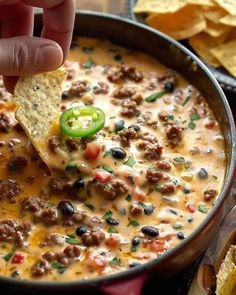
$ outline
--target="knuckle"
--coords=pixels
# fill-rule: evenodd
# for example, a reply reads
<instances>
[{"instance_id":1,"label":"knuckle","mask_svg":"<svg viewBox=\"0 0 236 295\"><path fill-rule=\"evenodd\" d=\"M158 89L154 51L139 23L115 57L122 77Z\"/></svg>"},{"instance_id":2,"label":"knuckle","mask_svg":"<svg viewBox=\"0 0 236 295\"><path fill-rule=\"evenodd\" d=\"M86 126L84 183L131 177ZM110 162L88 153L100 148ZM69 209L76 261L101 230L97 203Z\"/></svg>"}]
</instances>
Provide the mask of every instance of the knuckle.
<instances>
[{"instance_id":1,"label":"knuckle","mask_svg":"<svg viewBox=\"0 0 236 295\"><path fill-rule=\"evenodd\" d=\"M20 71L21 71L27 68L29 59L29 52L27 46L23 43L19 42L15 42L13 46L13 59L12 66L15 70Z\"/></svg>"}]
</instances>

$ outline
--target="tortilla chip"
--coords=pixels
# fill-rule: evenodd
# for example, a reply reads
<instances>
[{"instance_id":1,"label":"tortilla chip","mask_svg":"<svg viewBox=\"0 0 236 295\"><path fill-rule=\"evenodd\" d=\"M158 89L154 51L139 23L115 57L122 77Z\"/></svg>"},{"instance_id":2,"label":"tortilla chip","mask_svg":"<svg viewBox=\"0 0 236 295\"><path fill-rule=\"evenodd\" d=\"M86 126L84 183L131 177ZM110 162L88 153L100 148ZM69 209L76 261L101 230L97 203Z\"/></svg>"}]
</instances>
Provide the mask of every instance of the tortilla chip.
<instances>
[{"instance_id":1,"label":"tortilla chip","mask_svg":"<svg viewBox=\"0 0 236 295\"><path fill-rule=\"evenodd\" d=\"M177 11L186 5L186 0L167 0L169 1L163 0L138 0L137 3L134 8L134 12L137 13L172 13Z\"/></svg>"},{"instance_id":2,"label":"tortilla chip","mask_svg":"<svg viewBox=\"0 0 236 295\"><path fill-rule=\"evenodd\" d=\"M214 37L218 37L224 34L225 34L229 33L230 29L228 26L218 23L219 24L209 21L207 21L207 26L204 30L204 32L205 32L211 36Z\"/></svg>"},{"instance_id":3,"label":"tortilla chip","mask_svg":"<svg viewBox=\"0 0 236 295\"><path fill-rule=\"evenodd\" d=\"M229 249L224 260L221 265L219 270L216 276L217 279L216 284L216 295L229 295L236 294L232 292L236 286L236 279L235 281L236 275L236 246L232 245Z\"/></svg>"},{"instance_id":4,"label":"tortilla chip","mask_svg":"<svg viewBox=\"0 0 236 295\"><path fill-rule=\"evenodd\" d=\"M220 23L230 26L236 26L236 15L226 15L226 16L220 19Z\"/></svg>"},{"instance_id":5,"label":"tortilla chip","mask_svg":"<svg viewBox=\"0 0 236 295\"><path fill-rule=\"evenodd\" d=\"M34 146L39 153L42 159L46 162L45 156L40 144L40 141L47 137L51 129L53 121L60 115L59 106L61 101L62 83L65 79L67 74L64 70L60 69L55 71L46 73L38 74L39 75L21 77L16 85L13 100L17 104L18 108L16 112L16 118L24 130Z\"/></svg>"},{"instance_id":6,"label":"tortilla chip","mask_svg":"<svg viewBox=\"0 0 236 295\"><path fill-rule=\"evenodd\" d=\"M217 47L210 50L210 51L218 60L232 75L236 77L236 41L232 41L232 42L225 43Z\"/></svg>"},{"instance_id":7,"label":"tortilla chip","mask_svg":"<svg viewBox=\"0 0 236 295\"><path fill-rule=\"evenodd\" d=\"M229 14L234 15L236 15L236 4L235 0L215 0L216 3L221 7L226 10Z\"/></svg>"},{"instance_id":8,"label":"tortilla chip","mask_svg":"<svg viewBox=\"0 0 236 295\"><path fill-rule=\"evenodd\" d=\"M192 4L204 6L208 6L212 7L215 6L215 2L212 0L187 0L188 5L189 4Z\"/></svg>"},{"instance_id":9,"label":"tortilla chip","mask_svg":"<svg viewBox=\"0 0 236 295\"><path fill-rule=\"evenodd\" d=\"M203 12L205 18L210 21L214 23L219 23L220 19L227 15L227 12L223 9L220 7L217 6L213 7L204 7Z\"/></svg>"},{"instance_id":10,"label":"tortilla chip","mask_svg":"<svg viewBox=\"0 0 236 295\"><path fill-rule=\"evenodd\" d=\"M236 28L234 28L230 30L229 34L228 34L226 39L225 42L230 42L236 40Z\"/></svg>"},{"instance_id":11,"label":"tortilla chip","mask_svg":"<svg viewBox=\"0 0 236 295\"><path fill-rule=\"evenodd\" d=\"M158 14L151 14L146 20L147 24L157 29L178 40L188 38L202 31L206 28L206 22L203 16L200 11L196 6L192 5L188 5L174 13Z\"/></svg>"},{"instance_id":12,"label":"tortilla chip","mask_svg":"<svg viewBox=\"0 0 236 295\"><path fill-rule=\"evenodd\" d=\"M223 35L217 38L214 38L203 32L199 34L194 36L189 39L189 43L194 50L196 51L199 56L203 58L206 62L215 67L219 67L220 66L220 62L216 59L210 51L210 49L214 48L219 45L223 43L227 35L223 36Z\"/></svg>"}]
</instances>

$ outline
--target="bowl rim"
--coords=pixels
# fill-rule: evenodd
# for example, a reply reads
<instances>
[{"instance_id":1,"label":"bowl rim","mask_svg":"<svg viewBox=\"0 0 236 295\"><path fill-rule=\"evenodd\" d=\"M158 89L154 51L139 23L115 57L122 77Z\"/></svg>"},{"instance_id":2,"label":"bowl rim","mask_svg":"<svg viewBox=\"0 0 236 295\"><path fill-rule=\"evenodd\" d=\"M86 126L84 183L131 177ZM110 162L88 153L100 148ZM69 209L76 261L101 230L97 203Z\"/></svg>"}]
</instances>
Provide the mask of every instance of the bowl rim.
<instances>
[{"instance_id":1,"label":"bowl rim","mask_svg":"<svg viewBox=\"0 0 236 295\"><path fill-rule=\"evenodd\" d=\"M76 10L76 17L95 17L123 23L126 23L128 26L135 27L148 31L166 40L191 57L197 64L207 75L211 83L213 83L219 93L228 117L230 138L232 147L230 154L231 158L225 177L225 181L220 194L215 205L196 229L184 240L179 244L166 252L157 258L151 260L141 265L128 269L98 277L86 279L82 279L67 281L50 281L23 279L25 280L19 280L9 277L0 276L0 282L26 287L33 288L47 289L47 290L59 287L63 290L64 288L71 287L92 288L98 286L98 285L105 286L110 283L114 283L118 281L126 281L131 278L141 274L147 274L149 269L153 269L157 264L161 264L165 260L167 260L184 247L196 236L200 234L200 233L209 222L215 216L222 205L227 193L229 193L232 184L234 171L236 166L236 131L233 116L226 98L220 86L214 76L203 62L189 50L177 41L161 32L147 26L122 17L106 13L96 12L85 10ZM35 14L38 15L42 15L42 11Z\"/></svg>"}]
</instances>

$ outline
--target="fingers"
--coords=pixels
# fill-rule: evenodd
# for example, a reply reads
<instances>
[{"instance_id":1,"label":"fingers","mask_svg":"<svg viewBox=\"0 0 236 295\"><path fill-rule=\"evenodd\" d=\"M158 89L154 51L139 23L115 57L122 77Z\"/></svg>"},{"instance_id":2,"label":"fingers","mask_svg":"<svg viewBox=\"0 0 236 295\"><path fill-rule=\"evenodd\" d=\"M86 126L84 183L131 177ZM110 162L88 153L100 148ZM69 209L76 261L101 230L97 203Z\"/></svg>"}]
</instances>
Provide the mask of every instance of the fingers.
<instances>
[{"instance_id":1,"label":"fingers","mask_svg":"<svg viewBox=\"0 0 236 295\"><path fill-rule=\"evenodd\" d=\"M57 68L62 64L63 58L63 54L61 49L59 45L53 41L41 38L29 37L14 37L7 39L0 39L0 46L1 49L0 54L0 70L2 75L11 76L15 76L35 74L41 72L53 70Z\"/></svg>"},{"instance_id":2,"label":"fingers","mask_svg":"<svg viewBox=\"0 0 236 295\"><path fill-rule=\"evenodd\" d=\"M42 36L43 37L56 41L61 47L63 51L64 55L64 61L65 59L71 43L72 36L74 24L75 12L75 4L74 0L65 0L59 5L55 7L46 9L44 11L44 26ZM47 0L43 1L44 2Z\"/></svg>"},{"instance_id":3,"label":"fingers","mask_svg":"<svg viewBox=\"0 0 236 295\"><path fill-rule=\"evenodd\" d=\"M49 8L54 7L62 3L62 2L66 2L69 0L20 0L23 2L28 5L42 8Z\"/></svg>"},{"instance_id":4,"label":"fingers","mask_svg":"<svg viewBox=\"0 0 236 295\"><path fill-rule=\"evenodd\" d=\"M14 89L17 82L19 78L20 77L10 76L3 76L3 79L4 85L8 92L12 93L12 94L14 93Z\"/></svg>"}]
</instances>

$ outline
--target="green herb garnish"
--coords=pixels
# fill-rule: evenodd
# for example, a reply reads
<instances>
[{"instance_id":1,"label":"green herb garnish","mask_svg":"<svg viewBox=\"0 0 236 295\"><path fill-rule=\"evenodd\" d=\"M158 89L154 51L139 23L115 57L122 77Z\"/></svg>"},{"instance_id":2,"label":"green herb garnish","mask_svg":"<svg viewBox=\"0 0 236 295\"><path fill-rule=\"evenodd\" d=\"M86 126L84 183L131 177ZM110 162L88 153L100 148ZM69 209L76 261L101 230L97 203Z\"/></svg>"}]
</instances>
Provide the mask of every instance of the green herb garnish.
<instances>
[{"instance_id":1,"label":"green herb garnish","mask_svg":"<svg viewBox=\"0 0 236 295\"><path fill-rule=\"evenodd\" d=\"M52 268L57 270L60 271L65 270L66 266L65 268L65 265L60 263L56 261L52 262L51 266Z\"/></svg>"},{"instance_id":2,"label":"green herb garnish","mask_svg":"<svg viewBox=\"0 0 236 295\"><path fill-rule=\"evenodd\" d=\"M91 54L93 52L94 48L94 46L90 46L92 47L82 47L82 51L85 53Z\"/></svg>"},{"instance_id":3,"label":"green herb garnish","mask_svg":"<svg viewBox=\"0 0 236 295\"><path fill-rule=\"evenodd\" d=\"M95 209L95 208L92 204L88 203L84 203L84 205L90 209L92 211L96 210Z\"/></svg>"},{"instance_id":4,"label":"green herb garnish","mask_svg":"<svg viewBox=\"0 0 236 295\"><path fill-rule=\"evenodd\" d=\"M80 241L75 238L69 237L70 236L66 237L65 242L66 240L66 243L74 245L81 245L82 244L81 241Z\"/></svg>"},{"instance_id":5,"label":"green herb garnish","mask_svg":"<svg viewBox=\"0 0 236 295\"><path fill-rule=\"evenodd\" d=\"M129 227L130 226L136 227L140 225L140 223L138 221L134 220L129 220L129 222L127 226Z\"/></svg>"},{"instance_id":6,"label":"green herb garnish","mask_svg":"<svg viewBox=\"0 0 236 295\"><path fill-rule=\"evenodd\" d=\"M102 218L105 220L110 219L112 217L113 213L113 212L109 210L110 211L105 212L105 213Z\"/></svg>"},{"instance_id":7,"label":"green herb garnish","mask_svg":"<svg viewBox=\"0 0 236 295\"><path fill-rule=\"evenodd\" d=\"M110 262L109 260L109 264L114 265L120 265L121 263L121 259L116 257L114 257Z\"/></svg>"},{"instance_id":8,"label":"green herb garnish","mask_svg":"<svg viewBox=\"0 0 236 295\"><path fill-rule=\"evenodd\" d=\"M168 115L168 120L174 121L172 120L174 120L174 116L172 115Z\"/></svg>"},{"instance_id":9,"label":"green herb garnish","mask_svg":"<svg viewBox=\"0 0 236 295\"><path fill-rule=\"evenodd\" d=\"M158 99L162 97L162 96L166 94L166 92L164 89L163 91L157 92L152 94L145 98L145 101L148 102L154 102Z\"/></svg>"},{"instance_id":10,"label":"green herb garnish","mask_svg":"<svg viewBox=\"0 0 236 295\"><path fill-rule=\"evenodd\" d=\"M116 228L112 227L108 229L108 233L119 233L119 232Z\"/></svg>"},{"instance_id":11,"label":"green herb garnish","mask_svg":"<svg viewBox=\"0 0 236 295\"><path fill-rule=\"evenodd\" d=\"M90 69L93 65L94 63L92 59L90 58L89 58L83 63L83 67L86 69Z\"/></svg>"},{"instance_id":12,"label":"green herb garnish","mask_svg":"<svg viewBox=\"0 0 236 295\"><path fill-rule=\"evenodd\" d=\"M77 163L74 161L72 160L68 162L65 167L65 171L71 171L76 169L77 167Z\"/></svg>"},{"instance_id":13,"label":"green herb garnish","mask_svg":"<svg viewBox=\"0 0 236 295\"><path fill-rule=\"evenodd\" d=\"M2 257L6 262L10 261L10 260L14 255L15 253L12 251L10 252L6 255Z\"/></svg>"},{"instance_id":14,"label":"green herb garnish","mask_svg":"<svg viewBox=\"0 0 236 295\"><path fill-rule=\"evenodd\" d=\"M175 224L171 227L176 230L182 229L182 225L177 223L178 224Z\"/></svg>"},{"instance_id":15,"label":"green herb garnish","mask_svg":"<svg viewBox=\"0 0 236 295\"><path fill-rule=\"evenodd\" d=\"M182 102L182 106L185 106L188 102L190 100L191 96L187 96L183 103Z\"/></svg>"},{"instance_id":16,"label":"green herb garnish","mask_svg":"<svg viewBox=\"0 0 236 295\"><path fill-rule=\"evenodd\" d=\"M173 159L175 162L180 163L184 163L185 162L185 158L183 157L177 157Z\"/></svg>"},{"instance_id":17,"label":"green herb garnish","mask_svg":"<svg viewBox=\"0 0 236 295\"><path fill-rule=\"evenodd\" d=\"M131 201L132 198L130 194L129 193L125 200L128 202L132 202Z\"/></svg>"},{"instance_id":18,"label":"green herb garnish","mask_svg":"<svg viewBox=\"0 0 236 295\"><path fill-rule=\"evenodd\" d=\"M218 177L214 175L212 175L212 178L216 180L218 179Z\"/></svg>"},{"instance_id":19,"label":"green herb garnish","mask_svg":"<svg viewBox=\"0 0 236 295\"><path fill-rule=\"evenodd\" d=\"M201 119L201 117L196 113L191 114L189 116L191 121L195 121Z\"/></svg>"},{"instance_id":20,"label":"green herb garnish","mask_svg":"<svg viewBox=\"0 0 236 295\"><path fill-rule=\"evenodd\" d=\"M162 191L161 190L161 186L160 185L156 185L155 187L155 191L158 192Z\"/></svg>"},{"instance_id":21,"label":"green herb garnish","mask_svg":"<svg viewBox=\"0 0 236 295\"><path fill-rule=\"evenodd\" d=\"M110 166L106 165L103 165L103 169L108 172L112 174L113 172L113 171Z\"/></svg>"},{"instance_id":22,"label":"green herb garnish","mask_svg":"<svg viewBox=\"0 0 236 295\"><path fill-rule=\"evenodd\" d=\"M130 167L133 167L134 166L136 162L133 155L130 155L127 161L124 162L124 164Z\"/></svg>"},{"instance_id":23,"label":"green herb garnish","mask_svg":"<svg viewBox=\"0 0 236 295\"><path fill-rule=\"evenodd\" d=\"M198 211L202 213L207 214L208 212L208 210L204 204L200 204L199 206L198 204Z\"/></svg>"},{"instance_id":24,"label":"green herb garnish","mask_svg":"<svg viewBox=\"0 0 236 295\"><path fill-rule=\"evenodd\" d=\"M137 246L132 245L130 249L131 252L136 252L137 250Z\"/></svg>"},{"instance_id":25,"label":"green herb garnish","mask_svg":"<svg viewBox=\"0 0 236 295\"><path fill-rule=\"evenodd\" d=\"M51 202L49 202L46 204L46 208L51 208L55 206L55 204Z\"/></svg>"},{"instance_id":26,"label":"green herb garnish","mask_svg":"<svg viewBox=\"0 0 236 295\"><path fill-rule=\"evenodd\" d=\"M191 121L188 123L188 127L193 130L194 128L195 130L196 124L192 121Z\"/></svg>"},{"instance_id":27,"label":"green herb garnish","mask_svg":"<svg viewBox=\"0 0 236 295\"><path fill-rule=\"evenodd\" d=\"M103 158L105 158L110 155L111 155L112 151L111 153L111 150L107 151L106 151L103 156Z\"/></svg>"}]
</instances>

